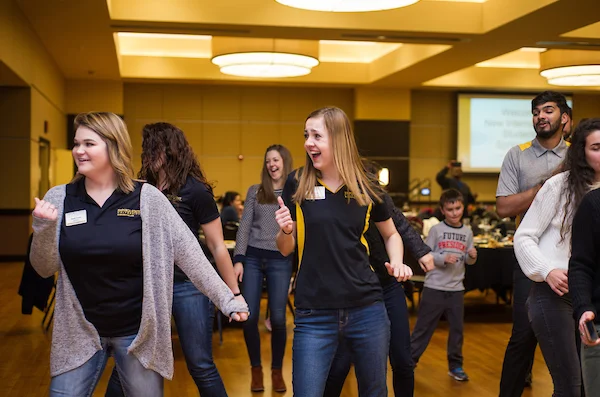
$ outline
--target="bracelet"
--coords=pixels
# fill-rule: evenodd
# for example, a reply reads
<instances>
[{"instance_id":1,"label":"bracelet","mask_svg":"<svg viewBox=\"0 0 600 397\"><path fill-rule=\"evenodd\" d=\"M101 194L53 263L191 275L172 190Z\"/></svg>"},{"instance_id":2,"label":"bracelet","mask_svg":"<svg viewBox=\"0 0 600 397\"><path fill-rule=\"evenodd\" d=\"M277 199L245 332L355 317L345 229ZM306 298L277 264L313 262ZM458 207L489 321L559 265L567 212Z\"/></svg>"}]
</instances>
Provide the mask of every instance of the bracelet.
<instances>
[{"instance_id":1,"label":"bracelet","mask_svg":"<svg viewBox=\"0 0 600 397\"><path fill-rule=\"evenodd\" d=\"M293 231L293 229L290 233L286 233L283 229L280 230L286 235L291 235Z\"/></svg>"},{"instance_id":2,"label":"bracelet","mask_svg":"<svg viewBox=\"0 0 600 397\"><path fill-rule=\"evenodd\" d=\"M234 297L241 296L242 295L241 291L237 293L232 294L234 295Z\"/></svg>"}]
</instances>

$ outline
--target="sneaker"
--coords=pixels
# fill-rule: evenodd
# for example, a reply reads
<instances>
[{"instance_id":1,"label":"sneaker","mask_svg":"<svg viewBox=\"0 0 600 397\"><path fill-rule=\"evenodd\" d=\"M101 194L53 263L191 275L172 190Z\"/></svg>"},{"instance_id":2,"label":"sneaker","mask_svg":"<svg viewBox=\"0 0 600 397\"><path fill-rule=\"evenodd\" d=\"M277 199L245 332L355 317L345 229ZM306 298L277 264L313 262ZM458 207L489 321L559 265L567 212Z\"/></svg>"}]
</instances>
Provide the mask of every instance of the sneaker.
<instances>
[{"instance_id":1,"label":"sneaker","mask_svg":"<svg viewBox=\"0 0 600 397\"><path fill-rule=\"evenodd\" d=\"M465 373L463 369L459 367L449 371L448 375L454 378L455 380L460 381L468 381L469 379L468 375Z\"/></svg>"}]
</instances>

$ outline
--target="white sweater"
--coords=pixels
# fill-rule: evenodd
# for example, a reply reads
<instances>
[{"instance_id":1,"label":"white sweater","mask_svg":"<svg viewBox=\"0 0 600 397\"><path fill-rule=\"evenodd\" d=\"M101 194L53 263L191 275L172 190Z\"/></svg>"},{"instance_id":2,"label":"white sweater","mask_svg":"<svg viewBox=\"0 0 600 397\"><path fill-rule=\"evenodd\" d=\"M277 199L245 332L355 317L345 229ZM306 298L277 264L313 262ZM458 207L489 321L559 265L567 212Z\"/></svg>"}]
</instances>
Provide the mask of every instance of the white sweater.
<instances>
[{"instance_id":1,"label":"white sweater","mask_svg":"<svg viewBox=\"0 0 600 397\"><path fill-rule=\"evenodd\" d=\"M568 172L563 172L547 180L537 194L533 202L519 226L514 237L514 249L519 264L525 275L532 280L538 282L544 282L548 274L555 269L568 269L570 253L570 230L561 242L561 229L565 211L564 207L566 200L566 196L563 190L567 182Z\"/></svg>"}]
</instances>

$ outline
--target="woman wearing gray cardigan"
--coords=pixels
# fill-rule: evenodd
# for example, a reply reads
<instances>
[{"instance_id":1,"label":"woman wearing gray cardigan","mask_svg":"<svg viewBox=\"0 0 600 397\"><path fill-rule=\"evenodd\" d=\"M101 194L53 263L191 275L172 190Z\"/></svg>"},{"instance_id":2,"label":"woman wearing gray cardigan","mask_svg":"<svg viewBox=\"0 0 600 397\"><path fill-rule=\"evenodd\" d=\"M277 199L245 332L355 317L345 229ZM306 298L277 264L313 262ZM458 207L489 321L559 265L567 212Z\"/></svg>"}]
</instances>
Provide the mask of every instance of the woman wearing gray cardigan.
<instances>
[{"instance_id":1,"label":"woman wearing gray cardigan","mask_svg":"<svg viewBox=\"0 0 600 397\"><path fill-rule=\"evenodd\" d=\"M237 300L206 259L196 239L164 195L151 185L134 181L131 160L131 145L125 124L119 117L111 113L89 113L78 115L75 121L74 159L78 167L78 174L71 183L52 188L42 200L37 199L33 215L34 238L30 257L33 266L39 274L46 277L58 272L54 327L51 352L51 375L50 396L87 396L92 394L110 355L114 356L126 396L163 396L163 378L171 379L173 374L173 358L170 327L174 263L178 265L198 288L204 293L225 313L238 322L247 319L247 305Z\"/></svg>"}]
</instances>

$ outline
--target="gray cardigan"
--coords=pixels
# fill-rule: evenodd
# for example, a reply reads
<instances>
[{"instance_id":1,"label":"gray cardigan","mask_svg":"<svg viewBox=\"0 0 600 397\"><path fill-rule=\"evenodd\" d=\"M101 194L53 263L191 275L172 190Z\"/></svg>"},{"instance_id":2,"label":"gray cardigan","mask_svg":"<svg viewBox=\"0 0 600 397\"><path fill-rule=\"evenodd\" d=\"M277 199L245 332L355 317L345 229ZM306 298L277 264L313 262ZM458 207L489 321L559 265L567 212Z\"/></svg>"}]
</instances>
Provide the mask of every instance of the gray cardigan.
<instances>
[{"instance_id":1,"label":"gray cardigan","mask_svg":"<svg viewBox=\"0 0 600 397\"><path fill-rule=\"evenodd\" d=\"M164 195L150 184L143 184L140 201L142 226L143 278L143 299L141 323L137 335L128 349L128 353L134 354L145 368L153 370L165 378L171 379L173 375L173 356L171 338L171 317L174 263L180 267L188 276L195 286L207 296L227 315L233 312L248 312L248 306L235 300L231 291L221 279L206 258L197 240ZM33 222L34 235L30 257L32 265L41 276L48 277L58 271L54 324L51 353L51 376L56 376L78 367L85 363L98 351L102 349L99 335L93 325L87 321L61 261L58 249L61 224L63 218L66 184L51 189L43 198L58 209L57 222L34 217Z\"/></svg>"}]
</instances>

